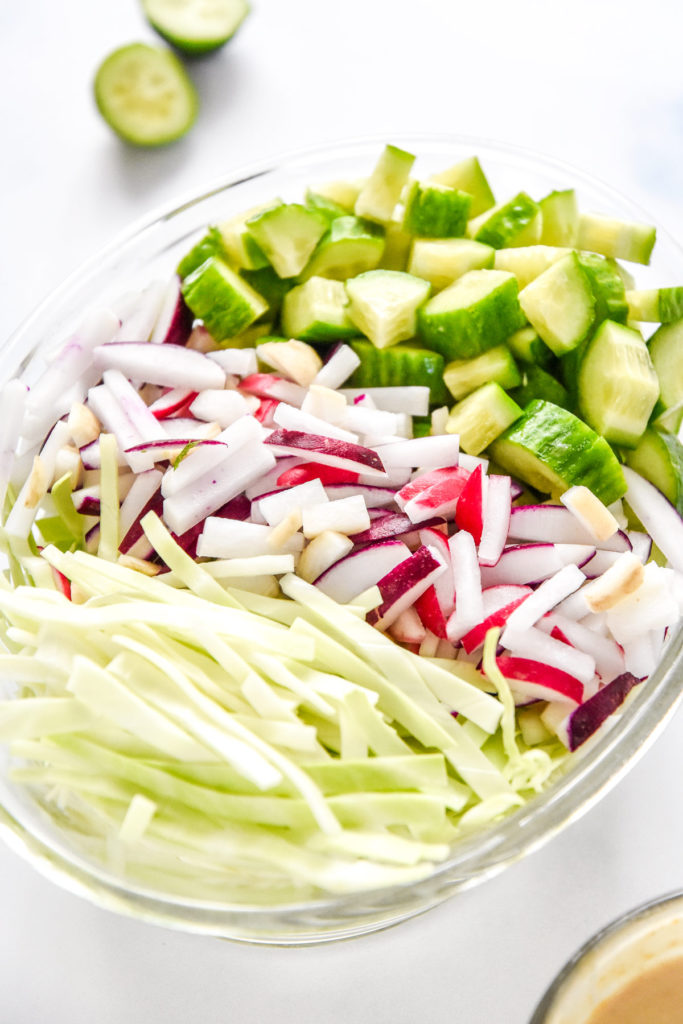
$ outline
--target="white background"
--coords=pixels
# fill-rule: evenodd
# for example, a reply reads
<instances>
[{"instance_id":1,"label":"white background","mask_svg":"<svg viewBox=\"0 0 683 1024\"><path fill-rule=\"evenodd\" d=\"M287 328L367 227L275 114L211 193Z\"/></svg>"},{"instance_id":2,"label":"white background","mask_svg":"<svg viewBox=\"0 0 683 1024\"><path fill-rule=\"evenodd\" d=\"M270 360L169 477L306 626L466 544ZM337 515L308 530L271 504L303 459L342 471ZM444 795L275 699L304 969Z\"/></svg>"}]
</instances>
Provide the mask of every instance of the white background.
<instances>
[{"instance_id":1,"label":"white background","mask_svg":"<svg viewBox=\"0 0 683 1024\"><path fill-rule=\"evenodd\" d=\"M0 337L5 338L53 286L133 221L251 161L351 136L451 132L515 143L567 160L627 193L683 239L683 74L680 56L683 15L673 0L575 0L570 6L539 0L344 0L253 0L254 11L227 49L190 67L203 101L199 121L185 141L158 152L133 151L121 145L98 118L90 88L96 65L114 46L153 38L135 0L0 0L1 137ZM593 930L636 903L683 884L682 715L681 711L628 776L598 806L540 851L482 887L396 929L344 944L298 950L254 948L176 933L114 916L50 885L4 848L0 848L0 1024L179 1024L187 1022L399 1024L422 1020L435 1024L524 1024L554 971Z\"/></svg>"}]
</instances>

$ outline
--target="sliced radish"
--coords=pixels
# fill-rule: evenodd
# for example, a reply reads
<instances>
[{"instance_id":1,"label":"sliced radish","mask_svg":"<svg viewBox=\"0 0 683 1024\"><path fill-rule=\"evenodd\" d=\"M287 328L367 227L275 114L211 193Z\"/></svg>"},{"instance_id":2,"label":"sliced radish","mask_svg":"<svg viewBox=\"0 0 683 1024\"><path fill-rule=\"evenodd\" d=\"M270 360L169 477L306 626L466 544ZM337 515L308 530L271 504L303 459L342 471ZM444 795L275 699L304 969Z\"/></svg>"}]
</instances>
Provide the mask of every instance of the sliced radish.
<instances>
[{"instance_id":1,"label":"sliced radish","mask_svg":"<svg viewBox=\"0 0 683 1024\"><path fill-rule=\"evenodd\" d=\"M217 469L226 460L230 458L244 446L261 440L263 432L261 427L253 417L246 415L241 417L221 432L216 439L197 444L178 464L168 469L162 483L162 494L166 498L179 493L190 486L212 468Z\"/></svg>"},{"instance_id":2,"label":"sliced radish","mask_svg":"<svg viewBox=\"0 0 683 1024\"><path fill-rule=\"evenodd\" d=\"M627 672L614 679L581 705L572 713L568 723L569 750L575 750L591 736L623 703L630 691L641 681L632 674Z\"/></svg>"},{"instance_id":3,"label":"sliced radish","mask_svg":"<svg viewBox=\"0 0 683 1024\"><path fill-rule=\"evenodd\" d=\"M167 436L172 439L187 438L193 440L212 440L217 438L221 431L220 427L217 423L201 421L184 416L176 416L159 421Z\"/></svg>"},{"instance_id":4,"label":"sliced radish","mask_svg":"<svg viewBox=\"0 0 683 1024\"><path fill-rule=\"evenodd\" d=\"M358 443L358 435L320 418L281 402L273 412L273 420L279 426L289 431L298 431L313 435L318 435L328 438L333 438L354 444Z\"/></svg>"},{"instance_id":5,"label":"sliced radish","mask_svg":"<svg viewBox=\"0 0 683 1024\"><path fill-rule=\"evenodd\" d=\"M331 423L340 424L347 410L347 402L343 395L333 389L316 384L312 384L308 389L301 407L302 412L313 416ZM354 426L349 426L348 429L355 430Z\"/></svg>"},{"instance_id":6,"label":"sliced radish","mask_svg":"<svg viewBox=\"0 0 683 1024\"><path fill-rule=\"evenodd\" d=\"M461 493L469 476L468 472L459 467L444 471L449 475L443 479L420 491L403 504L403 510L417 524L435 516L449 518L453 517ZM399 495L405 493L406 487L398 492L396 500L400 507Z\"/></svg>"},{"instance_id":7,"label":"sliced radish","mask_svg":"<svg viewBox=\"0 0 683 1024\"><path fill-rule=\"evenodd\" d=\"M625 499L648 533L672 566L679 571L683 571L683 521L674 507L658 489L629 467L624 465L623 469L627 484Z\"/></svg>"},{"instance_id":8,"label":"sliced radish","mask_svg":"<svg viewBox=\"0 0 683 1024\"><path fill-rule=\"evenodd\" d=\"M552 576L547 579L524 601L523 605L514 610L508 618L506 629L499 641L505 646L507 630L514 631L526 630L536 624L539 619L580 587L585 581L585 576L575 564L565 566Z\"/></svg>"},{"instance_id":9,"label":"sliced radish","mask_svg":"<svg viewBox=\"0 0 683 1024\"><path fill-rule=\"evenodd\" d=\"M340 344L333 350L324 364L318 371L311 384L324 386L333 389L339 388L360 365L361 361L358 355L347 345Z\"/></svg>"},{"instance_id":10,"label":"sliced radish","mask_svg":"<svg viewBox=\"0 0 683 1024\"><path fill-rule=\"evenodd\" d=\"M345 484L358 482L358 473L334 468L314 463L301 463L282 472L277 481L277 487L291 487L312 479L319 479L323 484L327 485L340 483Z\"/></svg>"},{"instance_id":11,"label":"sliced radish","mask_svg":"<svg viewBox=\"0 0 683 1024\"><path fill-rule=\"evenodd\" d=\"M353 543L360 544L370 543L394 537L400 537L415 532L415 527L408 517L401 513L396 512L387 514L372 520L368 528L352 535Z\"/></svg>"},{"instance_id":12,"label":"sliced radish","mask_svg":"<svg viewBox=\"0 0 683 1024\"><path fill-rule=\"evenodd\" d=\"M459 529L468 531L472 536L476 545L480 543L483 524L484 498L484 486L488 481L484 477L481 466L477 466L467 480L460 495L455 511L455 523Z\"/></svg>"},{"instance_id":13,"label":"sliced radish","mask_svg":"<svg viewBox=\"0 0 683 1024\"><path fill-rule=\"evenodd\" d=\"M501 672L510 683L511 690L525 702L529 700L540 700L551 701L561 699L580 704L583 699L584 686L581 680L562 670L532 659L502 655L496 658L496 662Z\"/></svg>"},{"instance_id":14,"label":"sliced radish","mask_svg":"<svg viewBox=\"0 0 683 1024\"><path fill-rule=\"evenodd\" d=\"M158 280L153 282L141 291L134 294L121 304L119 315L121 322L114 338L115 342L148 342L158 319L166 294L166 285Z\"/></svg>"},{"instance_id":15,"label":"sliced radish","mask_svg":"<svg viewBox=\"0 0 683 1024\"><path fill-rule=\"evenodd\" d=\"M362 389L341 389L341 393L352 403L359 397L366 397L371 399L377 409L392 413L405 413L411 416L427 416L429 412L430 391L428 387L422 386L393 386L388 387L373 387Z\"/></svg>"},{"instance_id":16,"label":"sliced radish","mask_svg":"<svg viewBox=\"0 0 683 1024\"><path fill-rule=\"evenodd\" d=\"M535 627L522 631L511 631L508 626L501 640L510 652L519 657L535 660L562 670L575 677L585 684L590 683L595 673L595 660L592 656L552 638Z\"/></svg>"},{"instance_id":17,"label":"sliced radish","mask_svg":"<svg viewBox=\"0 0 683 1024\"><path fill-rule=\"evenodd\" d=\"M185 388L172 388L165 391L167 392L148 406L149 410L157 419L162 420L180 413L186 413L194 400L197 396L198 392L191 391Z\"/></svg>"},{"instance_id":18,"label":"sliced radish","mask_svg":"<svg viewBox=\"0 0 683 1024\"><path fill-rule=\"evenodd\" d=\"M90 389L88 393L88 405L102 424L106 431L114 435L120 452L124 453L124 459L135 473L153 468L154 460L147 449L141 450L137 448L144 440L109 388L102 384Z\"/></svg>"},{"instance_id":19,"label":"sliced radish","mask_svg":"<svg viewBox=\"0 0 683 1024\"><path fill-rule=\"evenodd\" d=\"M476 549L472 535L465 531L461 531L450 538L449 543L453 577L455 588L455 610L448 619L447 628L448 639L452 642L457 642L477 624L482 621L484 614L481 578Z\"/></svg>"},{"instance_id":20,"label":"sliced radish","mask_svg":"<svg viewBox=\"0 0 683 1024\"><path fill-rule=\"evenodd\" d=\"M504 549L508 533L511 511L511 482L509 477L500 475L493 475L487 478L487 484L485 492L484 515L478 553L479 561L481 566L491 567L497 564Z\"/></svg>"},{"instance_id":21,"label":"sliced radish","mask_svg":"<svg viewBox=\"0 0 683 1024\"><path fill-rule=\"evenodd\" d=\"M143 441L159 440L166 436L163 428L141 398L138 393L123 374L117 370L108 370L103 373L103 383L109 390Z\"/></svg>"},{"instance_id":22,"label":"sliced radish","mask_svg":"<svg viewBox=\"0 0 683 1024\"><path fill-rule=\"evenodd\" d=\"M179 278L175 275L169 283L163 296L157 318L152 331L150 339L151 343L159 343L185 345L191 333L194 318L182 295Z\"/></svg>"},{"instance_id":23,"label":"sliced radish","mask_svg":"<svg viewBox=\"0 0 683 1024\"><path fill-rule=\"evenodd\" d=\"M569 544L596 545L596 541L592 534L569 509L561 505L523 505L514 507L511 512L509 532L509 537L517 540ZM600 542L600 548L619 551L630 550L631 545L626 535L621 531Z\"/></svg>"},{"instance_id":24,"label":"sliced radish","mask_svg":"<svg viewBox=\"0 0 683 1024\"><path fill-rule=\"evenodd\" d=\"M439 529L429 526L427 520L419 531L419 537L422 545L434 547L449 571L439 576L434 585L435 592L443 615L446 619L452 614L455 606L455 586L451 556L451 551L447 534L442 533Z\"/></svg>"},{"instance_id":25,"label":"sliced radish","mask_svg":"<svg viewBox=\"0 0 683 1024\"><path fill-rule=\"evenodd\" d=\"M229 558L248 557L271 554L277 551L283 553L296 553L303 548L303 539L301 534L295 534L281 546L273 543L273 528L244 521L208 516L204 523L203 529L197 543L197 553L199 557Z\"/></svg>"},{"instance_id":26,"label":"sliced radish","mask_svg":"<svg viewBox=\"0 0 683 1024\"><path fill-rule=\"evenodd\" d=\"M382 604L368 613L367 620L370 624L381 630L388 628L398 617L401 613L414 604L417 598L447 569L433 548L422 546L407 559L398 565L376 582L382 596Z\"/></svg>"},{"instance_id":27,"label":"sliced radish","mask_svg":"<svg viewBox=\"0 0 683 1024\"><path fill-rule=\"evenodd\" d=\"M459 455L459 440L453 435L444 435L435 437L429 436L409 439L377 448L383 463L387 467L421 467L425 469L432 469L457 466Z\"/></svg>"},{"instance_id":28,"label":"sliced radish","mask_svg":"<svg viewBox=\"0 0 683 1024\"><path fill-rule=\"evenodd\" d=\"M436 638L447 639L447 616L445 615L434 584L432 584L416 599L414 607L427 630ZM444 573L436 581L441 580L448 574Z\"/></svg>"},{"instance_id":29,"label":"sliced radish","mask_svg":"<svg viewBox=\"0 0 683 1024\"><path fill-rule=\"evenodd\" d=\"M371 527L367 508L361 495L355 495L337 500L329 501L325 494L325 501L304 507L302 511L304 537L310 539L323 532L330 530L348 535L356 534Z\"/></svg>"},{"instance_id":30,"label":"sliced radish","mask_svg":"<svg viewBox=\"0 0 683 1024\"><path fill-rule=\"evenodd\" d=\"M250 412L249 404L243 395L238 391L229 389L208 389L198 393L189 406L189 411L191 415L200 420L217 422L223 429Z\"/></svg>"},{"instance_id":31,"label":"sliced radish","mask_svg":"<svg viewBox=\"0 0 683 1024\"><path fill-rule=\"evenodd\" d=\"M461 642L463 647L468 654L476 650L483 645L488 629L504 626L510 615L533 591L529 586L506 584L486 588L482 591L483 617L481 621L462 637Z\"/></svg>"},{"instance_id":32,"label":"sliced radish","mask_svg":"<svg viewBox=\"0 0 683 1024\"><path fill-rule=\"evenodd\" d=\"M551 635L557 639L556 632L557 629L564 641L592 656L595 660L597 673L605 682L622 673L625 668L624 655L622 649L611 637L602 635L584 625L554 611L544 618L543 622L539 624L541 629L551 629Z\"/></svg>"},{"instance_id":33,"label":"sliced radish","mask_svg":"<svg viewBox=\"0 0 683 1024\"><path fill-rule=\"evenodd\" d=\"M297 574L310 583L316 581L328 568L348 554L353 548L353 543L346 535L330 531L325 531L314 538L306 545L299 559L297 567Z\"/></svg>"},{"instance_id":34,"label":"sliced radish","mask_svg":"<svg viewBox=\"0 0 683 1024\"><path fill-rule=\"evenodd\" d=\"M340 603L347 603L381 579L392 569L409 558L411 553L407 546L399 540L390 540L354 550L336 562L315 580L315 585L325 594Z\"/></svg>"},{"instance_id":35,"label":"sliced radish","mask_svg":"<svg viewBox=\"0 0 683 1024\"><path fill-rule=\"evenodd\" d=\"M619 523L613 514L600 500L593 492L583 485L577 485L570 488L561 495L560 499L562 503L575 517L580 524L590 535L596 543L602 544L619 531Z\"/></svg>"},{"instance_id":36,"label":"sliced radish","mask_svg":"<svg viewBox=\"0 0 683 1024\"><path fill-rule=\"evenodd\" d=\"M365 475L380 478L385 475L384 468L379 456L372 450L350 442L295 430L281 430L274 431L266 440L265 444L271 446L271 451L276 455L305 455L312 461L337 468L361 472Z\"/></svg>"},{"instance_id":37,"label":"sliced radish","mask_svg":"<svg viewBox=\"0 0 683 1024\"><path fill-rule=\"evenodd\" d=\"M217 363L227 375L236 375L240 377L246 377L257 373L258 367L256 348L226 348L207 353L208 357Z\"/></svg>"},{"instance_id":38,"label":"sliced radish","mask_svg":"<svg viewBox=\"0 0 683 1024\"><path fill-rule=\"evenodd\" d=\"M257 499L255 503L270 527L278 525L292 510L297 508L301 510L328 502L327 496L321 482L317 479L312 479L296 486L282 489Z\"/></svg>"},{"instance_id":39,"label":"sliced radish","mask_svg":"<svg viewBox=\"0 0 683 1024\"><path fill-rule=\"evenodd\" d=\"M163 359L159 359L159 353L157 347L144 342L120 341L98 346L92 351L95 362L102 370L118 369L129 378L170 387L185 387L199 391L209 388L221 388L225 385L226 375L218 365L201 353L181 346L169 346L165 349Z\"/></svg>"},{"instance_id":40,"label":"sliced radish","mask_svg":"<svg viewBox=\"0 0 683 1024\"><path fill-rule=\"evenodd\" d=\"M580 567L595 555L595 548L585 545L538 543L539 544L517 545L506 548L495 566L481 568L482 583L486 587L507 583L530 584L540 582L557 572L565 565L574 564Z\"/></svg>"},{"instance_id":41,"label":"sliced radish","mask_svg":"<svg viewBox=\"0 0 683 1024\"><path fill-rule=\"evenodd\" d=\"M323 480L327 495L331 500L358 494L362 495L368 509L386 509L395 504L395 488L375 484L359 483L327 482ZM329 467L320 467L326 469Z\"/></svg>"}]
</instances>

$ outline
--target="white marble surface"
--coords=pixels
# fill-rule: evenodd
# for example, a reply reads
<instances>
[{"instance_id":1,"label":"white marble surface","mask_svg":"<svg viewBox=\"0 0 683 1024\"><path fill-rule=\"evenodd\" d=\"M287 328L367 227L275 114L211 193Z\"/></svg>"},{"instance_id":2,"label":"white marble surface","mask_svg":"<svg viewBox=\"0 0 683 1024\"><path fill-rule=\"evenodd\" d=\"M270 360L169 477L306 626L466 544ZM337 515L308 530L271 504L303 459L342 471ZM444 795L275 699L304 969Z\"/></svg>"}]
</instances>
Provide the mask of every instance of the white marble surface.
<instances>
[{"instance_id":1,"label":"white marble surface","mask_svg":"<svg viewBox=\"0 0 683 1024\"><path fill-rule=\"evenodd\" d=\"M135 0L105 4L84 0L0 4L0 66L3 76L0 277L0 336L6 337L45 293L132 221L252 160L349 136L449 131L521 144L574 163L627 193L683 238L683 78L679 69L683 14L668 0L577 0L568 8L537 0L459 4L451 0L345 0L253 0L254 11L229 48L191 68L204 102L198 124L184 142L160 152L123 149L100 120L91 99L91 80L99 60L118 44L151 37ZM299 950L247 948L120 919L48 884L5 848L0 848L0 1020L5 1024L143 1024L238 1021L242 1024L448 1022L479 1024L523 1024L561 962L596 928L631 905L683 884L682 711L618 787L570 829L523 862L468 894L396 929L345 944Z\"/></svg>"}]
</instances>

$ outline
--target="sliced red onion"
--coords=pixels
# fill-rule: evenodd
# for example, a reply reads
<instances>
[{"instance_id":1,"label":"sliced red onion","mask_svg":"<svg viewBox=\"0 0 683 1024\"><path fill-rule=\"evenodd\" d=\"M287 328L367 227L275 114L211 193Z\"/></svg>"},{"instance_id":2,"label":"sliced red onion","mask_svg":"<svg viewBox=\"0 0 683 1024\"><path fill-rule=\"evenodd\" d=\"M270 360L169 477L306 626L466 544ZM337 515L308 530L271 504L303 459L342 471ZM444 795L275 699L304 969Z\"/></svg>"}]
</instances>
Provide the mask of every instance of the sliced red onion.
<instances>
[{"instance_id":1,"label":"sliced red onion","mask_svg":"<svg viewBox=\"0 0 683 1024\"><path fill-rule=\"evenodd\" d=\"M459 455L459 440L453 435L429 436L404 440L377 448L379 454L385 467L421 467L425 469L432 469L457 466Z\"/></svg>"},{"instance_id":2,"label":"sliced red onion","mask_svg":"<svg viewBox=\"0 0 683 1024\"><path fill-rule=\"evenodd\" d=\"M276 424L288 431L304 432L311 435L317 435L329 438L333 438L354 444L358 443L358 435L320 418L293 407L281 401L273 413L273 419Z\"/></svg>"},{"instance_id":3,"label":"sliced red onion","mask_svg":"<svg viewBox=\"0 0 683 1024\"><path fill-rule=\"evenodd\" d=\"M575 750L583 743L621 706L631 690L641 681L632 674L626 672L614 679L581 705L572 713L568 723L569 750Z\"/></svg>"},{"instance_id":4,"label":"sliced red onion","mask_svg":"<svg viewBox=\"0 0 683 1024\"><path fill-rule=\"evenodd\" d=\"M435 549L423 546L376 582L382 596L382 604L368 613L367 621L381 630L387 629L398 617L401 613L414 604L417 598L443 573L447 571L446 567L437 556Z\"/></svg>"},{"instance_id":5,"label":"sliced red onion","mask_svg":"<svg viewBox=\"0 0 683 1024\"><path fill-rule=\"evenodd\" d=\"M226 375L216 363L200 352L181 346L168 346L164 352L164 358L160 359L157 347L145 342L121 341L97 346L92 353L96 364L101 370L118 369L129 378L170 387L186 387L192 390L200 391L210 388L223 388L226 381Z\"/></svg>"},{"instance_id":6,"label":"sliced red onion","mask_svg":"<svg viewBox=\"0 0 683 1024\"><path fill-rule=\"evenodd\" d=\"M343 604L347 603L381 579L392 569L409 558L411 553L407 546L399 540L389 540L362 548L357 548L336 562L315 580L315 585L326 595Z\"/></svg>"},{"instance_id":7,"label":"sliced red onion","mask_svg":"<svg viewBox=\"0 0 683 1024\"><path fill-rule=\"evenodd\" d=\"M488 587L482 591L483 616L481 621L462 637L461 642L466 653L471 653L483 645L489 629L504 626L512 612L533 592L530 587L510 584Z\"/></svg>"},{"instance_id":8,"label":"sliced red onion","mask_svg":"<svg viewBox=\"0 0 683 1024\"><path fill-rule=\"evenodd\" d=\"M269 446L274 455L304 455L311 461L316 461L326 465L363 473L366 476L385 477L384 467L378 455L372 450L353 443L319 435L306 433L296 430L281 430L274 431L264 442Z\"/></svg>"},{"instance_id":9,"label":"sliced red onion","mask_svg":"<svg viewBox=\"0 0 683 1024\"><path fill-rule=\"evenodd\" d=\"M511 515L511 482L509 476L493 475L487 478L487 487L485 493L484 513L481 536L478 551L480 566L494 567L499 561L506 543Z\"/></svg>"},{"instance_id":10,"label":"sliced red onion","mask_svg":"<svg viewBox=\"0 0 683 1024\"><path fill-rule=\"evenodd\" d=\"M347 345L339 345L330 355L316 375L312 383L318 385L327 387L336 390L342 385L361 363L359 356Z\"/></svg>"},{"instance_id":11,"label":"sliced red onion","mask_svg":"<svg viewBox=\"0 0 683 1024\"><path fill-rule=\"evenodd\" d=\"M506 628L499 641L506 647L506 635L508 631L514 632L524 631L536 624L539 619L575 591L579 589L586 579L582 571L575 564L569 564L547 579L524 601L522 605L513 611L508 619Z\"/></svg>"},{"instance_id":12,"label":"sliced red onion","mask_svg":"<svg viewBox=\"0 0 683 1024\"><path fill-rule=\"evenodd\" d=\"M273 374L255 373L244 378L240 386L241 390L264 399L272 399L299 408L305 399L307 391L302 387Z\"/></svg>"},{"instance_id":13,"label":"sliced red onion","mask_svg":"<svg viewBox=\"0 0 683 1024\"><path fill-rule=\"evenodd\" d=\"M532 659L500 655L496 660L498 667L510 684L511 690L525 702L529 699L551 701L562 699L580 705L584 695L584 685L582 681L567 672Z\"/></svg>"},{"instance_id":14,"label":"sliced red onion","mask_svg":"<svg viewBox=\"0 0 683 1024\"><path fill-rule=\"evenodd\" d=\"M565 565L574 564L580 567L594 556L595 548L591 546L562 544L539 543L506 547L495 567L482 567L481 571L483 586L488 587L505 583L530 584L540 582L557 572Z\"/></svg>"},{"instance_id":15,"label":"sliced red onion","mask_svg":"<svg viewBox=\"0 0 683 1024\"><path fill-rule=\"evenodd\" d=\"M590 533L573 514L569 509L561 505L549 505L523 505L514 507L511 511L509 533L511 539L539 542L591 545L596 547L596 542ZM630 550L631 546L628 537L622 530L600 543L599 547L604 550L619 551Z\"/></svg>"},{"instance_id":16,"label":"sliced red onion","mask_svg":"<svg viewBox=\"0 0 683 1024\"><path fill-rule=\"evenodd\" d=\"M648 533L672 566L679 571L683 571L683 521L674 507L657 488L628 466L623 466L623 470L627 485L625 499Z\"/></svg>"},{"instance_id":17,"label":"sliced red onion","mask_svg":"<svg viewBox=\"0 0 683 1024\"><path fill-rule=\"evenodd\" d=\"M392 386L388 387L372 387L363 389L353 388L341 388L341 392L351 404L358 398L364 396L371 399L377 409L392 413L405 413L411 416L427 416L429 412L430 390L425 386Z\"/></svg>"},{"instance_id":18,"label":"sliced red onion","mask_svg":"<svg viewBox=\"0 0 683 1024\"><path fill-rule=\"evenodd\" d=\"M208 357L218 363L226 374L241 377L246 377L257 373L258 367L257 353L255 348L226 348L207 353Z\"/></svg>"},{"instance_id":19,"label":"sliced red onion","mask_svg":"<svg viewBox=\"0 0 683 1024\"><path fill-rule=\"evenodd\" d=\"M295 509L301 509L327 502L328 499L322 484L319 479L313 479L298 485L273 492L257 499L254 503L258 505L260 511L269 526L274 527L283 520Z\"/></svg>"},{"instance_id":20,"label":"sliced red onion","mask_svg":"<svg viewBox=\"0 0 683 1024\"><path fill-rule=\"evenodd\" d=\"M552 638L540 630L534 627L521 631L512 631L508 626L501 640L510 652L518 657L534 660L559 669L581 680L585 685L591 681L595 673L595 659L590 655Z\"/></svg>"},{"instance_id":21,"label":"sliced red onion","mask_svg":"<svg viewBox=\"0 0 683 1024\"><path fill-rule=\"evenodd\" d=\"M160 343L182 345L186 344L191 334L194 317L192 312L187 305L181 292L180 281L178 277L174 276L167 285L161 304L160 310L150 338L151 343Z\"/></svg>"},{"instance_id":22,"label":"sliced red onion","mask_svg":"<svg viewBox=\"0 0 683 1024\"><path fill-rule=\"evenodd\" d=\"M481 575L475 545L471 534L465 531L461 531L450 538L449 543L453 576L455 588L455 610L449 618L447 625L447 637L452 642L457 642L484 618Z\"/></svg>"},{"instance_id":23,"label":"sliced red onion","mask_svg":"<svg viewBox=\"0 0 683 1024\"><path fill-rule=\"evenodd\" d=\"M177 466L168 469L162 482L162 494L166 498L180 493L213 468L217 469L226 460L246 445L262 440L262 428L253 417L245 415L226 428L211 442L199 444L188 453Z\"/></svg>"},{"instance_id":24,"label":"sliced red onion","mask_svg":"<svg viewBox=\"0 0 683 1024\"><path fill-rule=\"evenodd\" d=\"M250 410L248 403L244 396L236 390L222 389L208 389L197 393L189 408L191 415L200 420L218 423L224 429L241 417L249 414Z\"/></svg>"},{"instance_id":25,"label":"sliced red onion","mask_svg":"<svg viewBox=\"0 0 683 1024\"><path fill-rule=\"evenodd\" d=\"M296 553L302 550L304 542L301 533L296 533L275 548L273 542L273 531L271 527L238 520L210 516L205 520L203 529L197 543L197 553L199 557L229 558L244 557L278 553Z\"/></svg>"}]
</instances>

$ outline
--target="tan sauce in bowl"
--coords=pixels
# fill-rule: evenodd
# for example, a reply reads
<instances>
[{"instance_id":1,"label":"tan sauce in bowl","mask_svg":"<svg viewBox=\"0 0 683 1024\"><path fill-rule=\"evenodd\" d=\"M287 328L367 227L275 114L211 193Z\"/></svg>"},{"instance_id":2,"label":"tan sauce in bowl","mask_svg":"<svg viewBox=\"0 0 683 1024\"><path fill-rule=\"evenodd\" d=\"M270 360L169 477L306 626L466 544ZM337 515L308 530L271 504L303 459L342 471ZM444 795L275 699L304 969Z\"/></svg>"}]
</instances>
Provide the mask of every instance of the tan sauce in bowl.
<instances>
[{"instance_id":1,"label":"tan sauce in bowl","mask_svg":"<svg viewBox=\"0 0 683 1024\"><path fill-rule=\"evenodd\" d=\"M586 1024L683 1024L683 957L677 957L650 968L598 1005Z\"/></svg>"}]
</instances>

